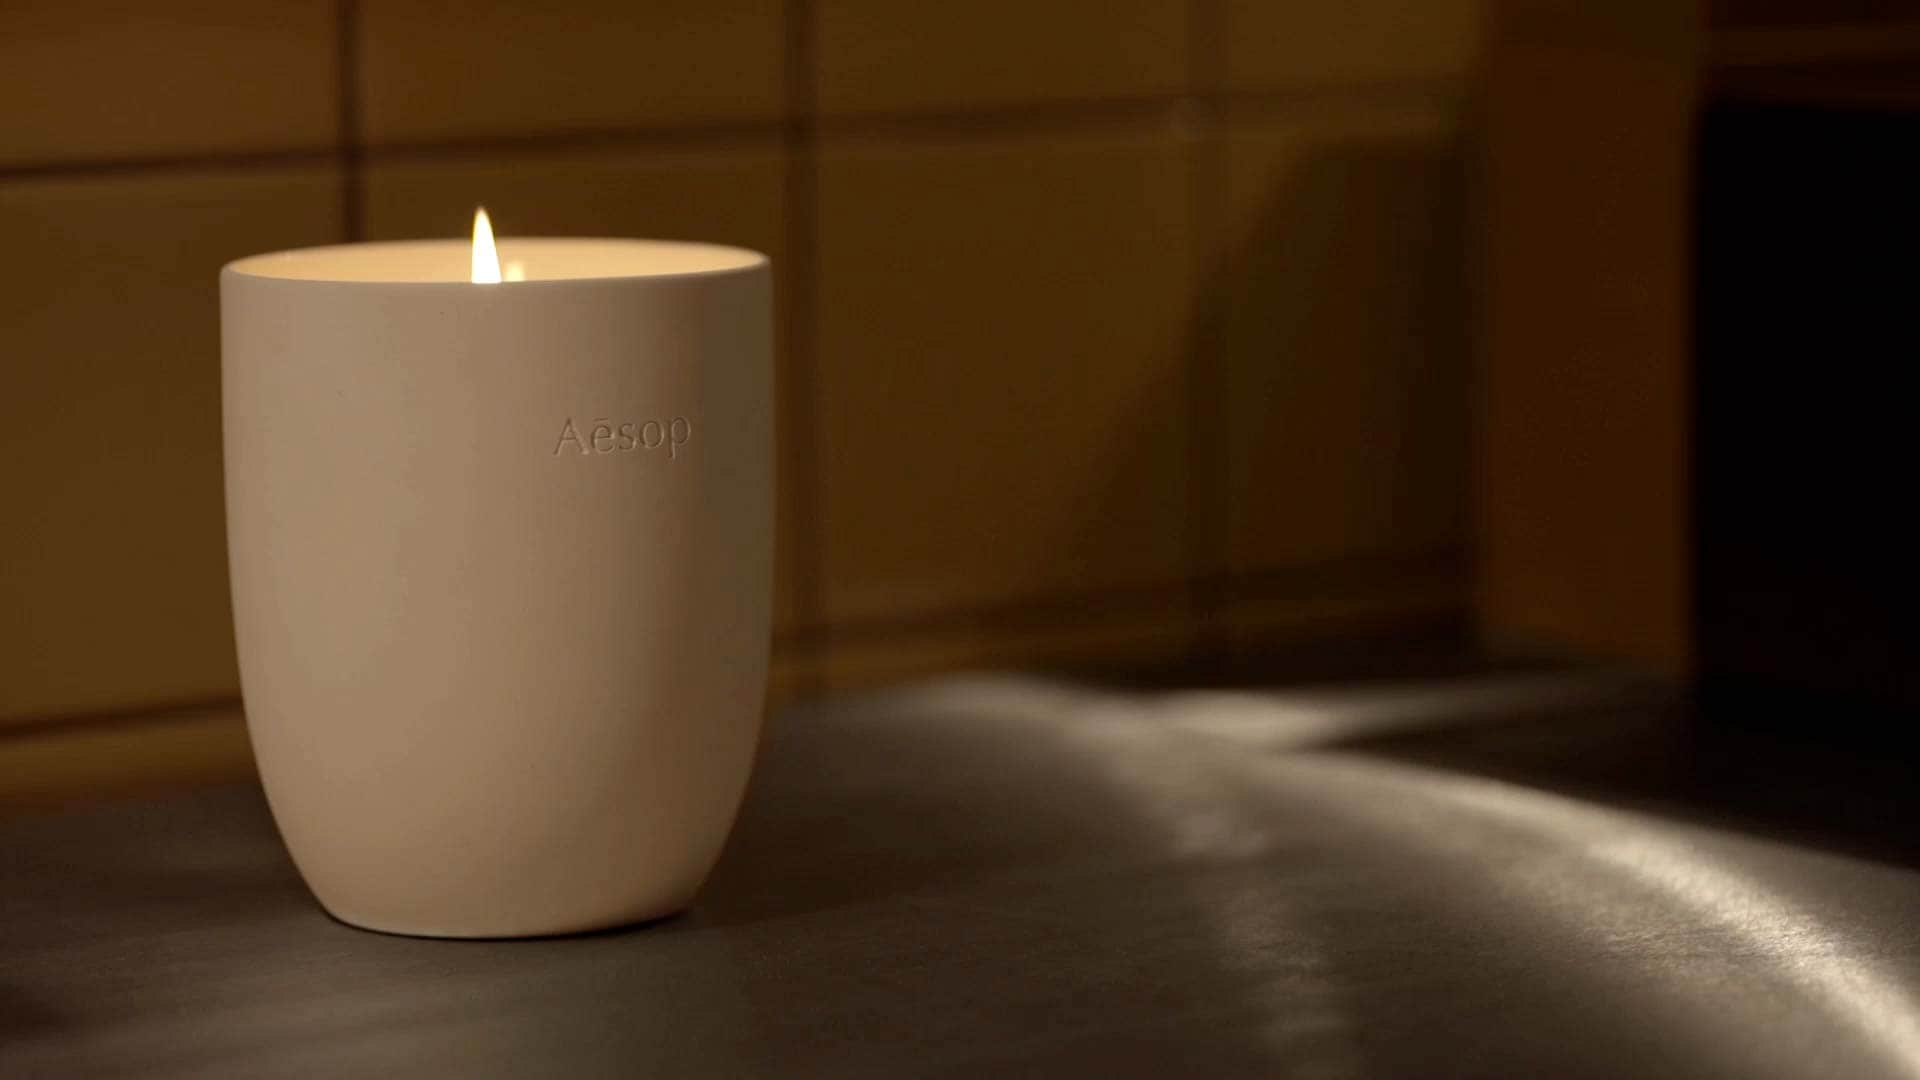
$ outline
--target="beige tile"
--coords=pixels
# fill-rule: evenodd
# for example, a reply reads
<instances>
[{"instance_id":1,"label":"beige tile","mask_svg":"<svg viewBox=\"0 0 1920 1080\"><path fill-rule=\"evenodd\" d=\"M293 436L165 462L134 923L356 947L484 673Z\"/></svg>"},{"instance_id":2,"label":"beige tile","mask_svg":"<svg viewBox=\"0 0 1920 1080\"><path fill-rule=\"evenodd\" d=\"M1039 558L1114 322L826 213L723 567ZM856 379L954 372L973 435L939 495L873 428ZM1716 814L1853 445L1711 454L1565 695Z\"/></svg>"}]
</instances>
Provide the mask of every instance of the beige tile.
<instances>
[{"instance_id":1,"label":"beige tile","mask_svg":"<svg viewBox=\"0 0 1920 1080\"><path fill-rule=\"evenodd\" d=\"M841 146L824 150L819 170L818 350L826 612L832 621L908 617L1170 582L1184 577L1188 314L1192 256L1187 147L1170 135L1111 133L966 143Z\"/></svg>"},{"instance_id":2,"label":"beige tile","mask_svg":"<svg viewBox=\"0 0 1920 1080\"><path fill-rule=\"evenodd\" d=\"M1694 169L1703 36L1692 6L1641 1L1600 5L1504 3L1483 113L1484 335L1476 419L1481 618L1490 639L1503 646L1596 657L1684 678L1696 663L1691 459L1696 432L1692 401Z\"/></svg>"},{"instance_id":3,"label":"beige tile","mask_svg":"<svg viewBox=\"0 0 1920 1080\"><path fill-rule=\"evenodd\" d=\"M777 643L772 656L765 701L765 713L769 716L776 715L788 706L817 692L818 688L817 658L811 653L791 648L782 648Z\"/></svg>"},{"instance_id":4,"label":"beige tile","mask_svg":"<svg viewBox=\"0 0 1920 1080\"><path fill-rule=\"evenodd\" d=\"M784 111L784 20L782 0L658 0L640 5L613 1L540 5L516 0L373 0L360 6L361 94L366 138L375 143L704 123L742 123L777 119Z\"/></svg>"},{"instance_id":5,"label":"beige tile","mask_svg":"<svg viewBox=\"0 0 1920 1080\"><path fill-rule=\"evenodd\" d=\"M1194 621L1184 594L1166 593L1141 600L1094 600L1077 610L1057 609L1034 616L1018 613L857 633L832 639L821 671L829 691L844 691L963 671L1057 669L1095 673L1164 669L1188 659L1195 644Z\"/></svg>"},{"instance_id":6,"label":"beige tile","mask_svg":"<svg viewBox=\"0 0 1920 1080\"><path fill-rule=\"evenodd\" d=\"M1111 0L1103 4L1038 4L1009 0L952 3L947 0L831 0L816 6L816 105L827 114L920 110L948 110L1097 99L1130 98L1178 92L1184 88L1188 65L1186 4L1175 0Z\"/></svg>"},{"instance_id":7,"label":"beige tile","mask_svg":"<svg viewBox=\"0 0 1920 1080\"><path fill-rule=\"evenodd\" d=\"M786 248L785 167L781 149L770 141L763 145L676 152L576 151L369 161L366 173L365 211L369 236L374 239L466 235L475 203L484 203L497 230L504 235L601 235L703 240L744 245L767 253L775 263L777 301L781 306L779 349L784 362L791 312L785 307L792 264ZM800 475L794 461L795 433L802 396L786 377L789 367L779 365L781 411L775 624L783 630L805 622L797 576L798 531L804 520L798 499Z\"/></svg>"},{"instance_id":8,"label":"beige tile","mask_svg":"<svg viewBox=\"0 0 1920 1080\"><path fill-rule=\"evenodd\" d=\"M256 774L242 712L237 704L210 707L183 709L112 720L90 719L14 732L0 731L0 818L17 811L37 811L89 802L243 780Z\"/></svg>"},{"instance_id":9,"label":"beige tile","mask_svg":"<svg viewBox=\"0 0 1920 1080\"><path fill-rule=\"evenodd\" d=\"M331 169L274 169L0 182L0 232L9 247L0 264L0 356L6 372L0 406L0 716L24 716L160 704L230 695L237 691L225 566L218 355L217 271L224 262L247 253L339 240L340 181Z\"/></svg>"},{"instance_id":10,"label":"beige tile","mask_svg":"<svg viewBox=\"0 0 1920 1080\"><path fill-rule=\"evenodd\" d=\"M1312 125L1235 128L1226 138L1227 230L1207 273L1208 316L1224 327L1223 430L1218 434L1226 510L1223 565L1208 568L1239 573L1336 560L1377 552L1418 552L1460 545L1466 537L1469 501L1467 312L1459 157L1452 130L1441 115L1364 112L1322 116Z\"/></svg>"},{"instance_id":11,"label":"beige tile","mask_svg":"<svg viewBox=\"0 0 1920 1080\"><path fill-rule=\"evenodd\" d=\"M1472 573L1469 552L1462 548L1395 557L1353 559L1338 564L1303 567L1292 572L1252 577L1221 583L1214 607L1207 614L1212 640L1233 655L1249 658L1307 643L1367 637L1385 631L1451 622L1466 626L1472 609Z\"/></svg>"},{"instance_id":12,"label":"beige tile","mask_svg":"<svg viewBox=\"0 0 1920 1080\"><path fill-rule=\"evenodd\" d=\"M485 203L497 229L504 234L644 236L744 244L767 252L780 264L785 233L783 156L778 142L769 141L699 150L546 150L427 156L371 156L365 172L366 228L371 239L468 235L475 205Z\"/></svg>"},{"instance_id":13,"label":"beige tile","mask_svg":"<svg viewBox=\"0 0 1920 1080\"><path fill-rule=\"evenodd\" d=\"M320 0L297 0L268 4L229 0L199 0L162 4L91 0L25 0L6 4L0 36L0 164L326 147L336 140L340 93L336 72L336 18L333 4Z\"/></svg>"},{"instance_id":14,"label":"beige tile","mask_svg":"<svg viewBox=\"0 0 1920 1080\"><path fill-rule=\"evenodd\" d=\"M1372 81L1419 81L1463 75L1479 52L1484 0L1309 0L1295 3L1270 0L1224 0L1224 83L1240 90L1289 87L1309 83L1350 83Z\"/></svg>"}]
</instances>

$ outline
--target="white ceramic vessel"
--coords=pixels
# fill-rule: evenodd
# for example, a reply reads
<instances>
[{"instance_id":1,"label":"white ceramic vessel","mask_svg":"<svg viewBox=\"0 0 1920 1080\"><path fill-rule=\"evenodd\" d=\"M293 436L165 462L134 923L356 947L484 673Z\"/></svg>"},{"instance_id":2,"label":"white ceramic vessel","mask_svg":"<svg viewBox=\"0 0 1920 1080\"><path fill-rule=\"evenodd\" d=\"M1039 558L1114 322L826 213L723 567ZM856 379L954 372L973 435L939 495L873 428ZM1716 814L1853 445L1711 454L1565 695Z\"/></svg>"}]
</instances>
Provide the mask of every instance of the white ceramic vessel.
<instances>
[{"instance_id":1,"label":"white ceramic vessel","mask_svg":"<svg viewBox=\"0 0 1920 1080\"><path fill-rule=\"evenodd\" d=\"M299 869L323 906L341 921L380 931L460 938L579 932L666 915L687 905L715 861L738 808L757 742L769 645L772 527L771 279L766 258L740 249L656 241L502 240L501 258L524 265L528 281L472 285L466 241L350 245L258 256L232 263L221 273L226 490L231 579L242 682L250 734L275 819Z\"/></svg>"}]
</instances>

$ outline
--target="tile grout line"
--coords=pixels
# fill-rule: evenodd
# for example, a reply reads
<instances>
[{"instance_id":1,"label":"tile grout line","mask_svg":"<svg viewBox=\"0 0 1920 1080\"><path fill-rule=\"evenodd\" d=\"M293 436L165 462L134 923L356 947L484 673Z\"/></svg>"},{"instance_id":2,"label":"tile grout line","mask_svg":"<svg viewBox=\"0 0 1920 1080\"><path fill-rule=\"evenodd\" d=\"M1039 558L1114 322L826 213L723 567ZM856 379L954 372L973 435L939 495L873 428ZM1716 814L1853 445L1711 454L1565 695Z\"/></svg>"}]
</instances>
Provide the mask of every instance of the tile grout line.
<instances>
[{"instance_id":1,"label":"tile grout line","mask_svg":"<svg viewBox=\"0 0 1920 1080\"><path fill-rule=\"evenodd\" d=\"M1282 598L1349 593L1356 583L1381 579L1459 581L1468 553L1458 544L1420 550L1339 557L1307 563L1132 586L1114 586L1090 592L1037 595L995 605L969 607L949 606L920 613L871 616L843 620L832 629L836 637L849 644L905 635L934 635L984 629L1012 629L1037 626L1098 625L1089 615L1131 609L1146 612L1183 605L1196 583L1241 603L1257 605ZM824 647L817 631L801 629L780 635L779 640L788 649L819 651Z\"/></svg>"},{"instance_id":2,"label":"tile grout line","mask_svg":"<svg viewBox=\"0 0 1920 1080\"><path fill-rule=\"evenodd\" d=\"M826 653L833 641L824 616L825 481L820 468L817 269L818 257L816 142L812 87L814 70L813 5L811 0L791 0L784 8L783 58L786 113L781 126L785 171L784 186L788 300L784 370L775 372L786 384L776 405L776 417L792 427L784 443L792 450L786 483L792 502L791 576L798 632L784 635L792 662L796 664L795 697L813 696L825 690Z\"/></svg>"},{"instance_id":3,"label":"tile grout line","mask_svg":"<svg viewBox=\"0 0 1920 1080\"><path fill-rule=\"evenodd\" d=\"M349 127L330 145L267 150L210 151L94 160L61 160L0 166L0 182L22 179L86 177L178 169L256 168L338 161L346 155L359 167L369 158L430 158L575 150L695 149L761 140L791 145L796 135L810 148L829 143L895 140L935 143L956 139L1050 135L1139 123L1152 124L1198 112L1213 127L1227 119L1271 120L1317 115L1325 107L1348 105L1406 106L1460 98L1462 81L1456 78L1315 85L1273 90L1236 90L976 110L885 113L821 118L811 109L797 109L788 120L726 125L612 127L595 131L522 134L371 144L366 140L358 84L358 5L356 0L341 0L339 73L342 95L340 122Z\"/></svg>"},{"instance_id":4,"label":"tile grout line","mask_svg":"<svg viewBox=\"0 0 1920 1080\"><path fill-rule=\"evenodd\" d=\"M0 165L0 183L41 180L82 180L157 172L264 168L337 163L342 147L334 145L275 150L195 153L86 161L65 161L17 165Z\"/></svg>"},{"instance_id":5,"label":"tile grout line","mask_svg":"<svg viewBox=\"0 0 1920 1080\"><path fill-rule=\"evenodd\" d=\"M1188 0L1188 83L1195 102L1189 180L1189 209L1194 240L1191 325L1193 329L1188 359L1187 605L1193 628L1189 660L1205 663L1223 653L1222 630L1218 624L1227 588L1216 579L1223 572L1228 492L1222 472L1226 457L1220 445L1226 425L1223 385L1226 316L1209 285L1218 258L1225 217L1225 169L1220 113L1213 89L1225 81L1225 42L1219 0Z\"/></svg>"},{"instance_id":6,"label":"tile grout line","mask_svg":"<svg viewBox=\"0 0 1920 1080\"><path fill-rule=\"evenodd\" d=\"M975 632L986 629L1013 631L1099 628L1101 622L1086 617L1089 608L1121 609L1150 615L1159 604L1180 603L1190 582L1171 582L1164 585L1108 589L1092 593L1036 598L992 607L968 609L950 608L927 614L855 620L836 629L846 643L859 648L901 637ZM1232 575L1216 584L1235 588L1241 600L1250 606L1297 601L1304 595L1325 591L1330 580L1336 593L1346 593L1354 578L1376 579L1384 575L1402 581L1460 582L1471 552L1457 545L1401 554L1342 558L1298 566ZM0 719L0 740L88 728L194 718L229 708L240 710L238 694L224 695L101 711L68 712ZM804 629L775 635L776 651L809 664L826 660L826 642L817 630ZM803 668L803 678L820 676Z\"/></svg>"},{"instance_id":7,"label":"tile grout line","mask_svg":"<svg viewBox=\"0 0 1920 1080\"><path fill-rule=\"evenodd\" d=\"M469 135L441 138L362 142L362 152L388 160L437 160L481 157L505 153L539 153L651 151L665 152L731 148L784 142L794 125L785 119L691 125L646 125L490 135Z\"/></svg>"},{"instance_id":8,"label":"tile grout line","mask_svg":"<svg viewBox=\"0 0 1920 1080\"><path fill-rule=\"evenodd\" d=\"M84 730L98 731L110 727L131 727L149 724L203 719L230 709L239 714L242 700L236 693L147 704L10 716L0 720L0 744L15 739L36 739Z\"/></svg>"},{"instance_id":9,"label":"tile grout line","mask_svg":"<svg viewBox=\"0 0 1920 1080\"><path fill-rule=\"evenodd\" d=\"M359 71L360 67L359 40L360 15L358 0L339 0L337 31L337 76L339 84L339 132L342 173L342 221L346 242L356 242L365 239L364 158Z\"/></svg>"}]
</instances>

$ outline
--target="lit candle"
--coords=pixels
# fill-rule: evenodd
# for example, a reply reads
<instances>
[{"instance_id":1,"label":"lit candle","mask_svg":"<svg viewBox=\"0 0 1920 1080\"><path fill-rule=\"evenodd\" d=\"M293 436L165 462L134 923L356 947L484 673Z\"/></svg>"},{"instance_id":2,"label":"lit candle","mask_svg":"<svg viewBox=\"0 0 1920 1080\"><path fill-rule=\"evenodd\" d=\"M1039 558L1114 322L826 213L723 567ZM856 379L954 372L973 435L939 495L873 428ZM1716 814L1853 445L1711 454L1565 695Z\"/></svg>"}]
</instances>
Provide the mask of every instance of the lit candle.
<instances>
[{"instance_id":1,"label":"lit candle","mask_svg":"<svg viewBox=\"0 0 1920 1080\"><path fill-rule=\"evenodd\" d=\"M706 244L596 239L499 239L481 212L472 240L358 244L252 256L222 270L223 392L231 585L248 728L275 817L296 863L322 904L342 921L375 929L438 936L513 936L586 930L665 915L686 905L716 859L744 789L757 737L768 654L772 536L771 274L764 255Z\"/></svg>"}]
</instances>

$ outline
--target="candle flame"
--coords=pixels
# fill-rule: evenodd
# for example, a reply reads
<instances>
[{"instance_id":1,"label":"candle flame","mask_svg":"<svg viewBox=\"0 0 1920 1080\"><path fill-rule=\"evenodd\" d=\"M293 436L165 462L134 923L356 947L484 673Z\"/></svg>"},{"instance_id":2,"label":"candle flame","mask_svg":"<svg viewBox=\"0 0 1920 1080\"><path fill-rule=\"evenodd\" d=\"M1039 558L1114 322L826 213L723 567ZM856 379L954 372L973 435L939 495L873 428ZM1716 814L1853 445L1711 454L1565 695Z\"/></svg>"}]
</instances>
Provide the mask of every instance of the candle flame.
<instances>
[{"instance_id":1,"label":"candle flame","mask_svg":"<svg viewBox=\"0 0 1920 1080\"><path fill-rule=\"evenodd\" d=\"M475 283L501 283L502 275L490 220L485 208L476 208L473 231L471 269L471 280Z\"/></svg>"}]
</instances>

